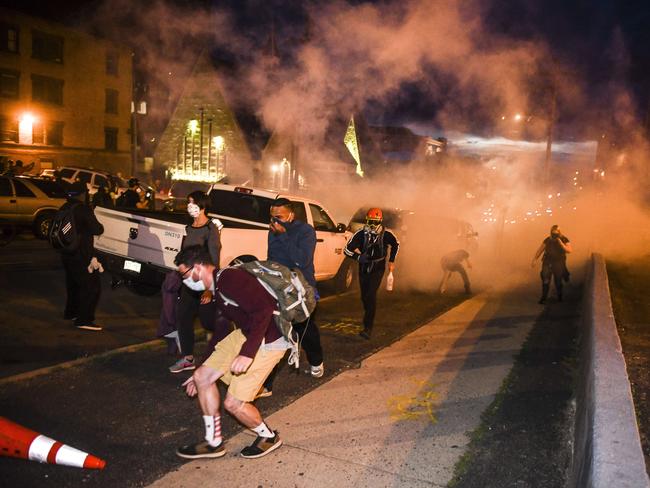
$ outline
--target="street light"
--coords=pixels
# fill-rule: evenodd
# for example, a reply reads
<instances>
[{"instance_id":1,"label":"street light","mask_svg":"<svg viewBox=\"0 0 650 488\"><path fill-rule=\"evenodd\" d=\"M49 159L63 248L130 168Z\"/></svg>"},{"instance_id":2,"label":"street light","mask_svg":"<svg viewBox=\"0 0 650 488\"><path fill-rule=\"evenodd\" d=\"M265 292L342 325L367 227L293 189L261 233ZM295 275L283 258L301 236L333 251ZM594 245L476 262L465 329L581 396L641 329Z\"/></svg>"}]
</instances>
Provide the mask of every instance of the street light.
<instances>
[{"instance_id":1,"label":"street light","mask_svg":"<svg viewBox=\"0 0 650 488\"><path fill-rule=\"evenodd\" d=\"M221 164L221 158L222 152L224 148L225 142L223 136L218 135L212 138L212 142L216 152L216 162L215 164L216 168L217 180L225 175L225 164Z\"/></svg>"},{"instance_id":2,"label":"street light","mask_svg":"<svg viewBox=\"0 0 650 488\"><path fill-rule=\"evenodd\" d=\"M224 138L221 136L215 136L213 139L213 143L215 148L217 151L221 151L223 149L224 143Z\"/></svg>"}]
</instances>

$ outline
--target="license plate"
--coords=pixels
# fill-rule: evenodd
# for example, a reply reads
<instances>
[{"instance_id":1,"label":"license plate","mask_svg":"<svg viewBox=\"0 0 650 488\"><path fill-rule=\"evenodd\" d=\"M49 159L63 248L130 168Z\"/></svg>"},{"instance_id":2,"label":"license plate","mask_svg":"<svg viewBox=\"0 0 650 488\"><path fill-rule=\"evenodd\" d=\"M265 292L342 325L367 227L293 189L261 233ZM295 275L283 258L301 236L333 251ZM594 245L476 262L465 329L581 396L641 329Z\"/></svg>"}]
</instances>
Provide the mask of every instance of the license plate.
<instances>
[{"instance_id":1,"label":"license plate","mask_svg":"<svg viewBox=\"0 0 650 488\"><path fill-rule=\"evenodd\" d=\"M138 273L140 273L141 269L141 263L127 260L125 260L124 263L124 269Z\"/></svg>"}]
</instances>

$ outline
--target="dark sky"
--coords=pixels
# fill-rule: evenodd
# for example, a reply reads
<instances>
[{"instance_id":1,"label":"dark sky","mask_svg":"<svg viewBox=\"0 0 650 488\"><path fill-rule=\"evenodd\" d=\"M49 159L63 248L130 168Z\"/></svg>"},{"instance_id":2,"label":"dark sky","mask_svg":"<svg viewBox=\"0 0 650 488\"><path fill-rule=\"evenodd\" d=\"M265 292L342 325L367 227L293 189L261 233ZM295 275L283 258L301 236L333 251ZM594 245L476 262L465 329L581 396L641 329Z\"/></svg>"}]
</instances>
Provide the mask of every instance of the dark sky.
<instances>
[{"instance_id":1,"label":"dark sky","mask_svg":"<svg viewBox=\"0 0 650 488\"><path fill-rule=\"evenodd\" d=\"M642 121L648 117L650 105L650 0L494 0L490 2L473 2L482 9L481 15L487 29L496 35L524 41L542 41L549 46L553 57L563 66L567 66L581 79L586 81L587 96L596 104L604 102L613 85L628 87L633 95L637 118ZM176 5L185 6L189 9L196 7L228 9L244 31L261 44L268 42L271 23L275 24L279 47L295 45L297 39L305 30L306 17L302 7L306 2L282 0L168 0ZM407 83L386 102L383 117L384 122L400 122L407 118L427 117L436 107L439 102L431 97L424 101L422 86ZM82 23L102 1L71 0L55 2L43 2L36 0L22 0L20 9L34 15L75 24ZM0 0L7 8L16 8L15 2ZM147 2L142 2L143 21L146 21ZM563 115L568 121L577 115L567 113ZM318 4L320 0L312 0L309 4Z\"/></svg>"}]
</instances>

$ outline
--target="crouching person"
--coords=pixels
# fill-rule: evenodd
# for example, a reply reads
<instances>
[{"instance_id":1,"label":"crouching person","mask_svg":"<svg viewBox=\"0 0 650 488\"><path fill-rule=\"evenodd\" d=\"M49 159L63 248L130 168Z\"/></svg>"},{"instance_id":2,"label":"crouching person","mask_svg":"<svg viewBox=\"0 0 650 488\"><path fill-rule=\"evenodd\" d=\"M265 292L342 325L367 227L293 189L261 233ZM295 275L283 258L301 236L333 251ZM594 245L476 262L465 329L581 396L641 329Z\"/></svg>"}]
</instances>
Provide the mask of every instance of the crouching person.
<instances>
[{"instance_id":1,"label":"crouching person","mask_svg":"<svg viewBox=\"0 0 650 488\"><path fill-rule=\"evenodd\" d=\"M241 451L241 457L258 459L281 446L282 442L277 432L270 429L264 421L258 409L251 403L269 374L284 355L288 345L276 327L273 316L278 303L253 276L243 270L235 268L216 269L207 251L202 246L191 246L181 251L174 260L182 279L190 279L208 290L212 290L217 309L237 327L215 346L214 351L184 384L188 396L192 397L197 395L205 424L205 441L177 449L178 456L191 459L222 457L225 453L221 431L220 405L222 401L215 381L221 379L228 387L223 407L242 424L257 433L255 441Z\"/></svg>"}]
</instances>

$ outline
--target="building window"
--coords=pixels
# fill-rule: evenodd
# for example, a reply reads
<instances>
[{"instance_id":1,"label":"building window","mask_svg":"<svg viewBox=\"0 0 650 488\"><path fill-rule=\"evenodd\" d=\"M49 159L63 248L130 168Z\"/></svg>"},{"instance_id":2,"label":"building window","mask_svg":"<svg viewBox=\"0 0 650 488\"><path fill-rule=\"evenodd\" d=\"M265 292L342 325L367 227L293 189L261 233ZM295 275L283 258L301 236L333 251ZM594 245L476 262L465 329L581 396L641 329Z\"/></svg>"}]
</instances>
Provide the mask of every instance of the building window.
<instances>
[{"instance_id":1,"label":"building window","mask_svg":"<svg viewBox=\"0 0 650 488\"><path fill-rule=\"evenodd\" d=\"M106 74L109 75L118 76L119 57L118 53L113 51L106 52Z\"/></svg>"},{"instance_id":2,"label":"building window","mask_svg":"<svg viewBox=\"0 0 650 488\"><path fill-rule=\"evenodd\" d=\"M63 105L63 80L37 75L32 75L32 100L59 105Z\"/></svg>"},{"instance_id":3,"label":"building window","mask_svg":"<svg viewBox=\"0 0 650 488\"><path fill-rule=\"evenodd\" d=\"M12 119L5 117L0 117L0 142L11 142L18 143L19 137L19 133L18 120Z\"/></svg>"},{"instance_id":4,"label":"building window","mask_svg":"<svg viewBox=\"0 0 650 488\"><path fill-rule=\"evenodd\" d=\"M63 145L63 122L51 122L46 133L46 144L49 145L59 146Z\"/></svg>"},{"instance_id":5,"label":"building window","mask_svg":"<svg viewBox=\"0 0 650 488\"><path fill-rule=\"evenodd\" d=\"M0 69L0 97L7 98L12 98L16 99L19 98L19 80L20 76L19 72L8 70Z\"/></svg>"},{"instance_id":6,"label":"building window","mask_svg":"<svg viewBox=\"0 0 650 488\"><path fill-rule=\"evenodd\" d=\"M105 127L105 149L111 151L118 151L118 129L110 127Z\"/></svg>"},{"instance_id":7,"label":"building window","mask_svg":"<svg viewBox=\"0 0 650 488\"><path fill-rule=\"evenodd\" d=\"M0 23L0 51L2 51L14 53L18 53L19 43L19 31L17 26L9 24L4 23Z\"/></svg>"},{"instance_id":8,"label":"building window","mask_svg":"<svg viewBox=\"0 0 650 488\"><path fill-rule=\"evenodd\" d=\"M63 145L63 122L52 121L47 123L38 123L33 126L33 134L32 136L33 144L43 144L57 146Z\"/></svg>"},{"instance_id":9,"label":"building window","mask_svg":"<svg viewBox=\"0 0 650 488\"><path fill-rule=\"evenodd\" d=\"M105 112L111 114L118 114L118 91L113 89L105 89Z\"/></svg>"},{"instance_id":10,"label":"building window","mask_svg":"<svg viewBox=\"0 0 650 488\"><path fill-rule=\"evenodd\" d=\"M32 29L32 57L36 59L58 63L63 63L63 45L64 41L62 37L56 36Z\"/></svg>"}]
</instances>

